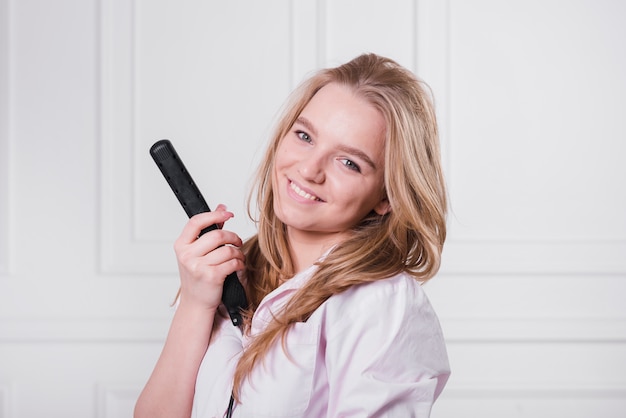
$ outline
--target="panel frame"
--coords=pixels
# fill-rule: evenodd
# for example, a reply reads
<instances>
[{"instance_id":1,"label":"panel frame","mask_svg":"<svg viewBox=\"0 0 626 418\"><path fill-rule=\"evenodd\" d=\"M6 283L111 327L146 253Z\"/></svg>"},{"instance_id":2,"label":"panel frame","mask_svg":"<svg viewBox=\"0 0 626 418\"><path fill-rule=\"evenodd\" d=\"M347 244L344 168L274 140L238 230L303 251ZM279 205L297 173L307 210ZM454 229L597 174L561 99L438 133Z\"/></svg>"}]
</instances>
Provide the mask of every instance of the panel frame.
<instances>
[{"instance_id":1,"label":"panel frame","mask_svg":"<svg viewBox=\"0 0 626 418\"><path fill-rule=\"evenodd\" d=\"M495 405L498 401L505 402L508 406L508 412L514 411L523 416L521 411L525 409L535 400L554 405L554 410L546 410L542 416L553 417L556 410L561 410L563 402L569 402L591 401L600 405L604 404L608 401L615 401L626 406L626 386L617 384L603 387L587 387L583 386L561 387L531 387L516 385L489 385L477 383L460 387L447 387L433 407L433 417L444 416L444 412L453 412L456 417L472 416L472 403L479 402L485 405L491 405L489 416L501 416L505 411L499 411ZM608 417L616 417L621 416L616 410ZM466 411L467 415L463 415L459 411Z\"/></svg>"},{"instance_id":2,"label":"panel frame","mask_svg":"<svg viewBox=\"0 0 626 418\"><path fill-rule=\"evenodd\" d=\"M9 274L10 244L11 231L10 212L10 195L11 191L10 182L11 163L10 152L11 122L11 80L11 25L9 0L0 0L0 125L0 276Z\"/></svg>"},{"instance_id":3,"label":"panel frame","mask_svg":"<svg viewBox=\"0 0 626 418\"><path fill-rule=\"evenodd\" d=\"M12 408L11 407L13 402L12 399L12 391L10 383L0 383L0 418L9 417L13 416L11 413Z\"/></svg>"},{"instance_id":4,"label":"panel frame","mask_svg":"<svg viewBox=\"0 0 626 418\"><path fill-rule=\"evenodd\" d=\"M603 343L626 344L626 319L620 318L507 318L503 319L485 318L441 318L446 341L453 344L464 343L495 343L499 344L522 343ZM77 342L104 343L108 342L159 343L164 342L171 318L139 318L125 317L119 318L85 319L15 318L0 319L0 343L62 343Z\"/></svg>"},{"instance_id":5,"label":"panel frame","mask_svg":"<svg viewBox=\"0 0 626 418\"><path fill-rule=\"evenodd\" d=\"M115 414L120 411L117 405L130 402L134 405L143 387L139 384L135 385L106 383L99 383L96 390L97 392L96 414L97 418L122 418L128 415L119 415Z\"/></svg>"},{"instance_id":6,"label":"panel frame","mask_svg":"<svg viewBox=\"0 0 626 418\"><path fill-rule=\"evenodd\" d=\"M498 239L475 237L458 238L452 232L448 237L445 245L441 273L457 275L541 275L545 274L564 275L626 275L626 237L617 239L569 239L549 238L525 239L508 238ZM454 144L455 138L451 135L454 118L450 111L454 94L451 77L451 9L455 0L417 0L417 37L418 41L417 68L418 74L425 79L434 91L437 108L445 169L449 191L454 189L454 169L451 156L454 152ZM451 212L449 220L454 220L455 213Z\"/></svg>"},{"instance_id":7,"label":"panel frame","mask_svg":"<svg viewBox=\"0 0 626 418\"><path fill-rule=\"evenodd\" d=\"M100 24L100 133L99 138L101 154L100 167L100 199L99 274L104 275L132 274L137 275L161 275L175 273L175 267L171 260L171 243L137 238L133 222L136 202L133 198L138 176L133 165L138 152L136 125L136 69L138 65L135 61L137 18L135 14L138 0L126 2L115 0L102 0ZM295 88L310 71L328 65L328 5L326 0L292 0L288 3L290 17L290 85ZM416 24L415 2L409 2L412 22ZM414 52L408 65L414 66L416 60ZM411 51L415 51L415 43L412 39ZM315 21L310 25L312 15Z\"/></svg>"},{"instance_id":8,"label":"panel frame","mask_svg":"<svg viewBox=\"0 0 626 418\"><path fill-rule=\"evenodd\" d=\"M144 150L138 150L136 110L137 92L136 31L138 27L137 9L139 0L124 1L116 0L100 0L100 38L99 139L101 155L99 166L100 179L98 273L103 276L128 274L138 276L143 275L158 276L174 274L176 269L172 257L171 242L137 237L133 221L136 211L135 187L139 176L134 165L138 154ZM306 54L301 54L294 58L295 51L306 51L305 45L291 42L290 55L290 82L295 85L299 82L293 75L295 71L303 71L300 62L309 62ZM291 1L289 12L291 16L290 31L295 31L294 19L318 7L317 3L297 2ZM311 43L309 36L303 43Z\"/></svg>"}]
</instances>

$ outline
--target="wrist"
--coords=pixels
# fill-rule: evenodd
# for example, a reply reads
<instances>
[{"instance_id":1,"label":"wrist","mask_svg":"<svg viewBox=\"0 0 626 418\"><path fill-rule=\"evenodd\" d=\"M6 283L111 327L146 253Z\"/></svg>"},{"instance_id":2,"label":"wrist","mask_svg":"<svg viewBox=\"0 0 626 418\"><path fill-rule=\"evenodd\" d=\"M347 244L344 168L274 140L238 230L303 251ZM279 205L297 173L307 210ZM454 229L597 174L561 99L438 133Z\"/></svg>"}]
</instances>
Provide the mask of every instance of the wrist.
<instances>
[{"instance_id":1,"label":"wrist","mask_svg":"<svg viewBox=\"0 0 626 418\"><path fill-rule=\"evenodd\" d=\"M203 340L203 336L209 337L217 311L217 307L214 308L187 300L187 302L184 298L179 301L172 324L175 327L181 332L195 339Z\"/></svg>"}]
</instances>

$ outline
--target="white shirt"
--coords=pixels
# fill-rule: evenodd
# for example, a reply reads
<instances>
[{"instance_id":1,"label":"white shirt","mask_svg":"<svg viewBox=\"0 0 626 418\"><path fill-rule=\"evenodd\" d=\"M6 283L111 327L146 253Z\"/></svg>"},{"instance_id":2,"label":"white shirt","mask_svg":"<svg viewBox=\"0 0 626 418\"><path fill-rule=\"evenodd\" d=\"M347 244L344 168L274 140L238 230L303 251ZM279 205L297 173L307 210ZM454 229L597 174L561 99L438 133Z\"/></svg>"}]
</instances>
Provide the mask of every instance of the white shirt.
<instances>
[{"instance_id":1,"label":"white shirt","mask_svg":"<svg viewBox=\"0 0 626 418\"><path fill-rule=\"evenodd\" d=\"M331 297L318 308L305 323L295 323L286 335L287 355L279 342L267 353L263 364L258 364L242 387L240 404L235 404L232 418L277 417L347 417L424 418L429 417L432 404L442 391L450 372L443 335L437 318L420 284L408 274L400 274L391 278L353 287L345 292ZM250 336L245 336L226 318L217 318L208 349L201 364L197 378L192 418L224 417L231 394L234 369L242 351L272 318L310 277L315 266L293 277L264 298L253 317Z\"/></svg>"}]
</instances>

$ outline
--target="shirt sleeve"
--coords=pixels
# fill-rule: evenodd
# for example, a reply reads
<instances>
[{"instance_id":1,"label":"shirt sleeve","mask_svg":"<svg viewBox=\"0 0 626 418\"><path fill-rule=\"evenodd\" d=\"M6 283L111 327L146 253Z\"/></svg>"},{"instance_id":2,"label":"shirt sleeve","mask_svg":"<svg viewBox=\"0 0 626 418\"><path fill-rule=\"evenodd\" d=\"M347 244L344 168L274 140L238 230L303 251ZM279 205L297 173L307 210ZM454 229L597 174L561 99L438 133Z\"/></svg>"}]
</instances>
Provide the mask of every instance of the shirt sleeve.
<instances>
[{"instance_id":1,"label":"shirt sleeve","mask_svg":"<svg viewBox=\"0 0 626 418\"><path fill-rule=\"evenodd\" d=\"M329 383L329 394L328 417L429 418L432 405L441 392L449 376L450 372L444 340L438 319L420 285L409 276L401 275L394 278L356 287L347 291L334 301L328 312L329 326L326 335L326 360Z\"/></svg>"}]
</instances>

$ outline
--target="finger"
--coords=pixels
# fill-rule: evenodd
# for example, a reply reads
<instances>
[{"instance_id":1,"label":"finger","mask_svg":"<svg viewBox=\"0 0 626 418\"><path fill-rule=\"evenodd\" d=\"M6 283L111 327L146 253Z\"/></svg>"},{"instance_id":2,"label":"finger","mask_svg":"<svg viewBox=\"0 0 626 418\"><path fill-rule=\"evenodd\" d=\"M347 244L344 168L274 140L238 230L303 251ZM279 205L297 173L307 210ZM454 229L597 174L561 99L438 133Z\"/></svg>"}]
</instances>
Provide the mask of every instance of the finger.
<instances>
[{"instance_id":1,"label":"finger","mask_svg":"<svg viewBox=\"0 0 626 418\"><path fill-rule=\"evenodd\" d=\"M213 266L214 272L219 278L219 284L223 286L224 280L225 282L226 277L232 273L239 271L244 270L245 266L243 261L239 259L232 259L216 266Z\"/></svg>"},{"instance_id":2,"label":"finger","mask_svg":"<svg viewBox=\"0 0 626 418\"><path fill-rule=\"evenodd\" d=\"M210 253L200 257L189 256L189 254L183 254L179 259L179 269L181 273L181 281L185 277L189 278L194 277L208 283L222 284L226 276L235 271L244 269L244 257L242 253L234 247L222 247Z\"/></svg>"},{"instance_id":3,"label":"finger","mask_svg":"<svg viewBox=\"0 0 626 418\"><path fill-rule=\"evenodd\" d=\"M219 203L215 209L215 211L227 211L227 209L226 205L220 203L220 205Z\"/></svg>"},{"instance_id":4,"label":"finger","mask_svg":"<svg viewBox=\"0 0 626 418\"><path fill-rule=\"evenodd\" d=\"M215 230L207 233L193 242L188 244L184 244L176 248L181 252L186 252L189 256L200 257L205 256L220 247L225 246L232 246L239 247L243 244L241 239L238 235L231 231L225 230Z\"/></svg>"},{"instance_id":5,"label":"finger","mask_svg":"<svg viewBox=\"0 0 626 418\"><path fill-rule=\"evenodd\" d=\"M192 217L186 224L177 241L179 243L190 243L195 241L203 229L215 224L222 224L235 215L233 213L225 210L220 210L220 211L200 213Z\"/></svg>"},{"instance_id":6,"label":"finger","mask_svg":"<svg viewBox=\"0 0 626 418\"><path fill-rule=\"evenodd\" d=\"M215 209L215 211L227 211L227 209L226 205L222 204L218 204L218 205ZM224 224L224 222L222 222L217 224L219 229L223 228Z\"/></svg>"},{"instance_id":7,"label":"finger","mask_svg":"<svg viewBox=\"0 0 626 418\"><path fill-rule=\"evenodd\" d=\"M235 260L242 262L245 260L245 256L241 250L235 247L229 246L224 246L218 248L203 256L202 255L202 260L203 264L210 266L218 266L229 262Z\"/></svg>"}]
</instances>

